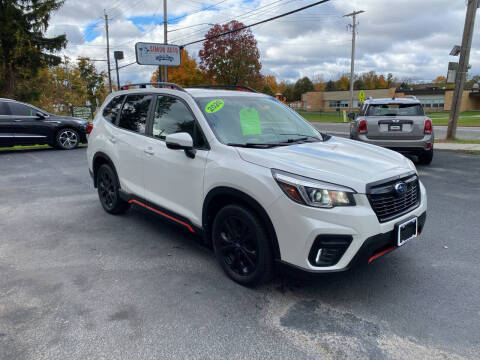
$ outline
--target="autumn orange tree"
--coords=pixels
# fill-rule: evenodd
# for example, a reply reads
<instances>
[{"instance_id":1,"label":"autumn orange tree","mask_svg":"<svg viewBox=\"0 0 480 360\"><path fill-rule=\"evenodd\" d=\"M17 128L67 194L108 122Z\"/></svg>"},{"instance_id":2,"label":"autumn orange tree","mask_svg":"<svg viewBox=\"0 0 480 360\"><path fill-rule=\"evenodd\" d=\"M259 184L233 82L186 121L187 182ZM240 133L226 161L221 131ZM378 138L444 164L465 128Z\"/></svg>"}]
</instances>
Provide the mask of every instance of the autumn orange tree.
<instances>
[{"instance_id":1,"label":"autumn orange tree","mask_svg":"<svg viewBox=\"0 0 480 360\"><path fill-rule=\"evenodd\" d=\"M180 66L176 67L168 67L168 81L179 85L183 87L186 87L194 85L200 85L205 83L205 77L203 72L199 68L197 63L194 58L190 56L186 50L182 49L181 52L181 59ZM155 82L159 81L158 68L152 75L151 82Z\"/></svg>"},{"instance_id":2,"label":"autumn orange tree","mask_svg":"<svg viewBox=\"0 0 480 360\"><path fill-rule=\"evenodd\" d=\"M256 89L261 90L263 86L262 76L260 72L261 66L259 59L260 55L255 38L250 29L235 30L244 27L243 23L234 20L222 25L216 25L211 28L205 36L206 40L203 43L203 48L199 51L200 63L200 68L205 71L212 82L217 84L228 85L243 85L252 87ZM219 35L233 30L233 32L222 36L217 36Z\"/></svg>"}]
</instances>

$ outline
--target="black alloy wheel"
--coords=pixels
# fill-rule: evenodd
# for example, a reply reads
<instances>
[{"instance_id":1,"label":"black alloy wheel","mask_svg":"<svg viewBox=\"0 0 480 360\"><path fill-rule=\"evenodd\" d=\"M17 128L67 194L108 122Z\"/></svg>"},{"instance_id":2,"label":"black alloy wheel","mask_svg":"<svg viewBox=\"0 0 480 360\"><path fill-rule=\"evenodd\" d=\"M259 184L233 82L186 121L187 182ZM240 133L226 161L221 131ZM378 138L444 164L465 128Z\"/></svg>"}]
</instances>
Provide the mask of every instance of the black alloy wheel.
<instances>
[{"instance_id":1,"label":"black alloy wheel","mask_svg":"<svg viewBox=\"0 0 480 360\"><path fill-rule=\"evenodd\" d=\"M112 214L117 214L125 212L129 208L129 204L120 198L118 192L119 188L118 183L116 176L114 172L109 165L104 164L98 169L97 180L97 185L99 197L101 203L103 208L108 212Z\"/></svg>"},{"instance_id":2,"label":"black alloy wheel","mask_svg":"<svg viewBox=\"0 0 480 360\"><path fill-rule=\"evenodd\" d=\"M273 261L269 241L263 226L255 214L248 209L237 205L229 205L220 210L215 219L213 227L213 238L215 251L217 259L224 270L230 278L243 285L252 286L270 279L273 272Z\"/></svg>"}]
</instances>

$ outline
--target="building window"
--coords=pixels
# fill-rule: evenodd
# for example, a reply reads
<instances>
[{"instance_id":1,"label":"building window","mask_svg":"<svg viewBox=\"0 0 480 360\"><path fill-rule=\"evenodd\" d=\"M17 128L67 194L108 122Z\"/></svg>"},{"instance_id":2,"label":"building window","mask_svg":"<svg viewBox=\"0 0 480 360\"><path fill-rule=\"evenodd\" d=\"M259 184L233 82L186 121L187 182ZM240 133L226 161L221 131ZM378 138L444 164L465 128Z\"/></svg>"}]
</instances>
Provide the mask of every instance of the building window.
<instances>
[{"instance_id":1,"label":"building window","mask_svg":"<svg viewBox=\"0 0 480 360\"><path fill-rule=\"evenodd\" d=\"M445 96L443 95L417 95L416 97L420 102L423 106L425 108L443 109L444 107Z\"/></svg>"}]
</instances>

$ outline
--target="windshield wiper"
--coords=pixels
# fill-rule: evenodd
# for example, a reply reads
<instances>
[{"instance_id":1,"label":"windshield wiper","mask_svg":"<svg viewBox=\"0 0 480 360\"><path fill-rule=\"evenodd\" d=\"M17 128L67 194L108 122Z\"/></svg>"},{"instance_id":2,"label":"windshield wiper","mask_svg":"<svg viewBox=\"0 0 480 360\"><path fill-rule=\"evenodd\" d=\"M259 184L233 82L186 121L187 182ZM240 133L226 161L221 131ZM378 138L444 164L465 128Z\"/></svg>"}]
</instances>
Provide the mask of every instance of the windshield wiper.
<instances>
[{"instance_id":1,"label":"windshield wiper","mask_svg":"<svg viewBox=\"0 0 480 360\"><path fill-rule=\"evenodd\" d=\"M238 147L253 148L270 148L278 146L283 146L288 145L285 143L228 143L225 145Z\"/></svg>"},{"instance_id":2,"label":"windshield wiper","mask_svg":"<svg viewBox=\"0 0 480 360\"><path fill-rule=\"evenodd\" d=\"M313 136L304 134L278 134L281 135L293 135L302 136L298 138L293 138L287 139L284 141L282 142L287 143L292 143L310 140L319 141L323 140L322 139L318 137Z\"/></svg>"}]
</instances>

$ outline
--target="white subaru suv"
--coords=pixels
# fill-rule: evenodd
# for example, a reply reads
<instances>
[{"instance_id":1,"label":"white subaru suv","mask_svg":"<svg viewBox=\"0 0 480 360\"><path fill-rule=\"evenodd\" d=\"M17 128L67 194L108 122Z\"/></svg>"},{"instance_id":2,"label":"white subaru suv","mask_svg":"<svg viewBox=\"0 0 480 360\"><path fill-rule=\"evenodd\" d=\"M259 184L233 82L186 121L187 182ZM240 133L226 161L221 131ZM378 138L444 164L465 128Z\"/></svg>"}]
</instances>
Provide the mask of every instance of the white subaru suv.
<instances>
[{"instance_id":1,"label":"white subaru suv","mask_svg":"<svg viewBox=\"0 0 480 360\"><path fill-rule=\"evenodd\" d=\"M426 219L427 196L413 163L401 154L373 145L327 135L319 132L295 112L272 97L235 87L235 91L208 87L185 89L171 83L156 83L154 88L146 88L147 84L136 84L139 88L115 92L106 99L88 130L88 164L102 207L110 214L124 213L131 205L143 207L199 235L204 242L212 246L219 263L228 276L238 283L251 286L269 280L274 274L275 264L282 263L310 272L342 271L360 263L369 263L420 235Z\"/></svg>"}]
</instances>

